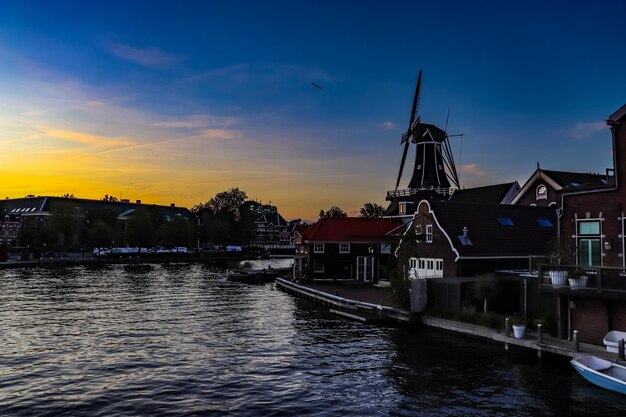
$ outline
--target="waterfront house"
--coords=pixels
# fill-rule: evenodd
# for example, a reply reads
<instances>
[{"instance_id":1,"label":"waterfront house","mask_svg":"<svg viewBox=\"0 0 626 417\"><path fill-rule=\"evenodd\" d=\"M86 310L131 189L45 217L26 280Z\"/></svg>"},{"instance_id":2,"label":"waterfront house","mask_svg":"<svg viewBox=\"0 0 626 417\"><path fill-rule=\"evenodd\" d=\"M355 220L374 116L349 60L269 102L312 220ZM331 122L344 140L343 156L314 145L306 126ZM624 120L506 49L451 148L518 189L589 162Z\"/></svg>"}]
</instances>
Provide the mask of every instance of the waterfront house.
<instances>
[{"instance_id":1,"label":"waterfront house","mask_svg":"<svg viewBox=\"0 0 626 417\"><path fill-rule=\"evenodd\" d=\"M495 271L501 269L515 269L528 268L530 256L545 256L547 242L556 235L556 219L554 210L546 208L490 204L464 203L421 200L411 222L411 229L415 229L422 237L418 243L417 252L411 261L410 267L415 269L418 277L465 277Z\"/></svg>"},{"instance_id":2,"label":"waterfront house","mask_svg":"<svg viewBox=\"0 0 626 417\"><path fill-rule=\"evenodd\" d=\"M312 279L356 280L365 283L375 283L380 279L385 266L392 257L393 239L401 234L404 223L398 218L326 218L320 220L303 231L296 248L296 258L301 258L295 263L299 269L295 272Z\"/></svg>"},{"instance_id":3,"label":"waterfront house","mask_svg":"<svg viewBox=\"0 0 626 417\"><path fill-rule=\"evenodd\" d=\"M607 124L611 131L614 169L606 171L615 173L600 184L582 189L568 189L561 192L562 210L559 221L561 239L571 250L571 263L575 265L560 268L568 271L570 279L577 268L587 279L567 281L564 285L554 285L544 278L540 289L544 295L552 297L561 337L571 337L572 330L579 330L579 340L594 343L601 344L603 336L610 330L626 331L626 219L624 212L626 202L626 104L608 118Z\"/></svg>"}]
</instances>

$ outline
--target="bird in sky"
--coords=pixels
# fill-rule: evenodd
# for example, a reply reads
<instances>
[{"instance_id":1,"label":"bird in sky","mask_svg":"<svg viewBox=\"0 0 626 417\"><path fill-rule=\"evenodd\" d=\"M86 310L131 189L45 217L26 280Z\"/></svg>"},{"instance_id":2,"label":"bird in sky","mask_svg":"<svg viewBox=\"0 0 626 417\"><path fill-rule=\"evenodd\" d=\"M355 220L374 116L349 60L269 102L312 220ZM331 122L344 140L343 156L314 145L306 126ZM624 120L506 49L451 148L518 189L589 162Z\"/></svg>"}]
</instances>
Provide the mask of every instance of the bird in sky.
<instances>
[{"instance_id":1,"label":"bird in sky","mask_svg":"<svg viewBox=\"0 0 626 417\"><path fill-rule=\"evenodd\" d=\"M317 88L322 90L323 88L323 87L315 83L316 82L311 82L311 86L312 85Z\"/></svg>"}]
</instances>

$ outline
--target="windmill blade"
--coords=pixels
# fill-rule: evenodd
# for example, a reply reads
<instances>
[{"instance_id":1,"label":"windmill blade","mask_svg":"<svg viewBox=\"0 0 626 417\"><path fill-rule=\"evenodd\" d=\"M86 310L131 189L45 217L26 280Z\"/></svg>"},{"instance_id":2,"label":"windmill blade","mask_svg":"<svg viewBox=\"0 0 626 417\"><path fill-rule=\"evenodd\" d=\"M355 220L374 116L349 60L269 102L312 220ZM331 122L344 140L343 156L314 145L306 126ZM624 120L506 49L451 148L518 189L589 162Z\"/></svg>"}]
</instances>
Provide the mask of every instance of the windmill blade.
<instances>
[{"instance_id":1,"label":"windmill blade","mask_svg":"<svg viewBox=\"0 0 626 417\"><path fill-rule=\"evenodd\" d=\"M400 182L403 171L404 166L410 142L409 140L405 141L405 145L403 153L398 176L395 188L395 190L397 190Z\"/></svg>"},{"instance_id":2,"label":"windmill blade","mask_svg":"<svg viewBox=\"0 0 626 417\"><path fill-rule=\"evenodd\" d=\"M442 144L443 156L445 157L443 158L447 169L447 176L453 184L458 188L460 188L460 182L457 171L451 146L449 140L449 138L446 134L446 137Z\"/></svg>"},{"instance_id":3,"label":"windmill blade","mask_svg":"<svg viewBox=\"0 0 626 417\"><path fill-rule=\"evenodd\" d=\"M414 119L419 107L419 102L421 93L422 75L422 71L421 68L418 76L418 80L415 93L414 98L409 128L413 125Z\"/></svg>"},{"instance_id":4,"label":"windmill blade","mask_svg":"<svg viewBox=\"0 0 626 417\"><path fill-rule=\"evenodd\" d=\"M401 143L408 141L411 136L412 132L412 128L414 124L416 115L418 110L421 93L422 74L422 70L420 70L417 83L413 101L409 124L406 133L403 133Z\"/></svg>"}]
</instances>

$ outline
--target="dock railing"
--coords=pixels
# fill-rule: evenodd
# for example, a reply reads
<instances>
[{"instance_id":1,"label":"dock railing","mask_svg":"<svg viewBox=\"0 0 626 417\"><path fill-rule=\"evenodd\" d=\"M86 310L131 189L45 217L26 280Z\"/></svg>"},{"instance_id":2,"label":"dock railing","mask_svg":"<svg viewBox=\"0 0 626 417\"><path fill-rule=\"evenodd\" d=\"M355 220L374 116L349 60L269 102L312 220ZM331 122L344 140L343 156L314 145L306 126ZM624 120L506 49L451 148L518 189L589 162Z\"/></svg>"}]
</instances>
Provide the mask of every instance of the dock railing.
<instances>
[{"instance_id":1,"label":"dock railing","mask_svg":"<svg viewBox=\"0 0 626 417\"><path fill-rule=\"evenodd\" d=\"M613 267L588 266L568 265L540 264L538 267L538 274L540 281L540 288L545 289L549 288L556 289L595 291L599 293L607 292L618 293L626 293L626 269Z\"/></svg>"}]
</instances>

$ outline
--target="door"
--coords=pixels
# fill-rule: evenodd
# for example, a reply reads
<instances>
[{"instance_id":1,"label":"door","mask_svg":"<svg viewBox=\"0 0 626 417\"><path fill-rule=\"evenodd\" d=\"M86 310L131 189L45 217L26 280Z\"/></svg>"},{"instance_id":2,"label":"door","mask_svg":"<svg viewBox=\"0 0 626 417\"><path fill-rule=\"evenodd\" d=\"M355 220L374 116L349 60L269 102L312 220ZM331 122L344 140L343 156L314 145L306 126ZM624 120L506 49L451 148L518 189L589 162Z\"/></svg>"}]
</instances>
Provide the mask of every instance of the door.
<instances>
[{"instance_id":1,"label":"door","mask_svg":"<svg viewBox=\"0 0 626 417\"><path fill-rule=\"evenodd\" d=\"M357 280L368 282L372 282L374 275L374 257L360 256L357 259Z\"/></svg>"}]
</instances>

